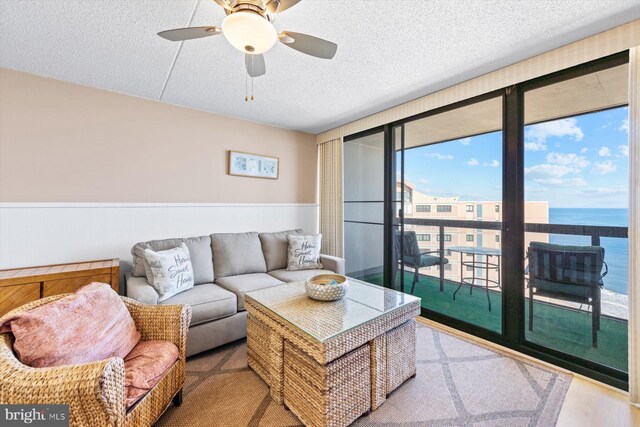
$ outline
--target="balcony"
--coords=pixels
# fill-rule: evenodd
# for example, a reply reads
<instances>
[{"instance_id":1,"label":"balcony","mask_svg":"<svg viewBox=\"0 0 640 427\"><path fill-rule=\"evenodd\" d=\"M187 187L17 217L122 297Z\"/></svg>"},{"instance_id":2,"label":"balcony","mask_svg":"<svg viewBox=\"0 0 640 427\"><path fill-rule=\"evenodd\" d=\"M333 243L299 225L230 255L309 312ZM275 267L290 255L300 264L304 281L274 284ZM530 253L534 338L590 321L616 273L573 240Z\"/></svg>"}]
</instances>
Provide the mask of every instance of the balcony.
<instances>
[{"instance_id":1,"label":"balcony","mask_svg":"<svg viewBox=\"0 0 640 427\"><path fill-rule=\"evenodd\" d=\"M476 275L461 264L461 257L470 257L457 252L450 252L448 248L462 243L472 248L482 242L466 242L463 236L493 233L499 236L502 224L499 222L404 218L405 228L421 233L440 236L427 243L420 241L420 249L441 251L450 262L447 270L439 265L419 269L418 280L414 287L414 269L407 266L396 272L395 287L399 289L404 274L404 290L422 298L423 307L430 310L498 333L502 333L502 288L495 286L487 291L479 286L473 288L461 283L461 277ZM612 269L619 268L609 254L605 254L605 262L610 264L610 274L604 277L600 322L597 347L592 343L592 314L589 305L554 298L533 296L533 330L528 330L529 306L527 278L523 278L526 340L565 353L577 356L622 371L627 371L628 343L627 336L628 318L626 295L610 292L611 288L626 287L626 283L613 283L622 276ZM602 238L627 239L627 227L593 226L527 223L525 227L527 247L531 241L549 242L549 236L570 236L586 245L600 246ZM493 281L500 282L498 270L486 272L479 271L480 278L476 280L476 285L483 285L486 273ZM374 272L358 277L372 283L383 285L382 273ZM500 248L499 238L495 238L493 246ZM490 312L487 299L492 303ZM454 236L446 239L445 235Z\"/></svg>"}]
</instances>

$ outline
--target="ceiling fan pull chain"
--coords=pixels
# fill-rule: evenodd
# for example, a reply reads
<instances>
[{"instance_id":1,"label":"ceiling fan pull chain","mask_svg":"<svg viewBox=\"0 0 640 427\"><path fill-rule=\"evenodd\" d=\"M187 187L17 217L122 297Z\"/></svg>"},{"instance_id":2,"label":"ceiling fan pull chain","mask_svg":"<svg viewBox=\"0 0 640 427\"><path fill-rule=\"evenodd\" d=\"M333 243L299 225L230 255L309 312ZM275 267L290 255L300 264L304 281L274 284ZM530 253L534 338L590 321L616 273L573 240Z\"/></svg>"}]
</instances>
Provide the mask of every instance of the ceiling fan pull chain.
<instances>
[{"instance_id":1,"label":"ceiling fan pull chain","mask_svg":"<svg viewBox=\"0 0 640 427\"><path fill-rule=\"evenodd\" d=\"M254 80L253 74L252 72L251 79L251 99L253 102L254 98L254 89L253 91L254 84L253 86ZM251 55L251 64L253 70L254 68L254 55Z\"/></svg>"},{"instance_id":2,"label":"ceiling fan pull chain","mask_svg":"<svg viewBox=\"0 0 640 427\"><path fill-rule=\"evenodd\" d=\"M247 74L245 74L245 101L248 101L248 84L247 80L248 80Z\"/></svg>"}]
</instances>

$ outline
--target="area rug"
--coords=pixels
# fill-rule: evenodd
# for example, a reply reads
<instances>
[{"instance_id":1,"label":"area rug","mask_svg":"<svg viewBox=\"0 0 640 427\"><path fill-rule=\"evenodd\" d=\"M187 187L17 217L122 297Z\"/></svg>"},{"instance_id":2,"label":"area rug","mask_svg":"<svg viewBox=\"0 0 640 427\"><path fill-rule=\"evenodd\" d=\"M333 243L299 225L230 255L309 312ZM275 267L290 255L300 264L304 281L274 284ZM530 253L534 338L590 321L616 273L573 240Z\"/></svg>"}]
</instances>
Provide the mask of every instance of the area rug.
<instances>
[{"instance_id":1,"label":"area rug","mask_svg":"<svg viewBox=\"0 0 640 427\"><path fill-rule=\"evenodd\" d=\"M355 421L356 426L402 427L433 426L511 426L535 426L546 427L555 425L565 395L571 380L570 375L507 356L418 323L417 334L417 375L391 394L385 403L377 410ZM181 407L170 407L159 421L158 426L290 427L303 425L293 414L271 400L267 385L246 366L246 342L242 340L188 359L184 401Z\"/></svg>"}]
</instances>

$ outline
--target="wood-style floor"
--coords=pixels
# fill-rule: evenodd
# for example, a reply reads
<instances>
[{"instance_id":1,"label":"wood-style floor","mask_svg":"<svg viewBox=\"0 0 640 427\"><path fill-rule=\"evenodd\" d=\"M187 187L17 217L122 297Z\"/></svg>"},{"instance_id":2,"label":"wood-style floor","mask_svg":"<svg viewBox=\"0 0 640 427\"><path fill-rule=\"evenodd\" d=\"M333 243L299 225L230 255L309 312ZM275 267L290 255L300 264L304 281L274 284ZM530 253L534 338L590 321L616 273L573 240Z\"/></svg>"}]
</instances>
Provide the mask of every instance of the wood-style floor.
<instances>
[{"instance_id":1,"label":"wood-style floor","mask_svg":"<svg viewBox=\"0 0 640 427\"><path fill-rule=\"evenodd\" d=\"M574 375L558 418L557 427L606 427L610 426L623 427L635 427L640 426L640 409L628 403L628 396L624 393Z\"/></svg>"},{"instance_id":2,"label":"wood-style floor","mask_svg":"<svg viewBox=\"0 0 640 427\"><path fill-rule=\"evenodd\" d=\"M573 373L573 378L559 415L556 427L640 427L640 408L629 404L627 393ZM504 352L514 357L518 357L563 370L554 366L490 342L448 327L438 323L419 317L418 320L432 327L443 330L483 346L489 347L494 350Z\"/></svg>"}]
</instances>

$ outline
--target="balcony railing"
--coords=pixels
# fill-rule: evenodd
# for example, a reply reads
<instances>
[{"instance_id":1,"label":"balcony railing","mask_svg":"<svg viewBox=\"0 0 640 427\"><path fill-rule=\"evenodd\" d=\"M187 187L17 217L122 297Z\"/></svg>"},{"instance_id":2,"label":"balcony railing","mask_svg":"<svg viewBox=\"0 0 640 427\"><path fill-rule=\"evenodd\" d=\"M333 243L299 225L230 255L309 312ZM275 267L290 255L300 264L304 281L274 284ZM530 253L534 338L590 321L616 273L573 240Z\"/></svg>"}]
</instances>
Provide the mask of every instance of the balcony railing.
<instances>
[{"instance_id":1,"label":"balcony railing","mask_svg":"<svg viewBox=\"0 0 640 427\"><path fill-rule=\"evenodd\" d=\"M578 225L535 223L525 223L525 232L547 234L582 236L591 236L591 245L596 246L600 246L602 237L620 238L628 238L628 227L613 226ZM454 220L443 219L421 218L404 218L404 224L409 225L438 227L439 241L439 250L442 257L445 252L445 228L463 228L502 231L502 222L496 221ZM440 289L443 289L445 278L445 270L441 264L439 270ZM399 225L401 220L400 218L396 218L395 224Z\"/></svg>"},{"instance_id":2,"label":"balcony railing","mask_svg":"<svg viewBox=\"0 0 640 427\"><path fill-rule=\"evenodd\" d=\"M563 297L542 294L525 294L522 307L526 321L524 337L529 342L624 372L627 368L628 305L626 295L610 291L601 295L596 313L592 304L588 304L584 310L582 301L573 301ZM497 333L502 333L504 309L510 309L499 304L492 311L485 298L493 297L502 293L502 289L487 289L483 292L470 294L473 287L469 286L469 293L456 300L455 295L461 286L468 285L467 270L463 271L463 261L469 256L458 250L453 250L461 254L459 260L448 257L449 265L459 264L460 271L446 270L441 259L438 271L430 274L429 266L419 270L417 283L415 268L397 265L392 277L396 278L401 267L400 282L395 284L409 285L410 292L422 298L422 304L425 309ZM442 257L448 256L447 245L474 247L478 242L476 232L474 241L465 241L463 229L502 231L503 223L499 221L475 221L448 219L416 218L404 218L404 223L418 234L431 234L430 243L425 244L427 249L438 250ZM535 233L539 236L527 235L526 240L544 240L546 235L584 236L584 245L590 239L591 245L607 247L607 242L601 242L602 238L628 239L628 228L619 226L600 226L590 225L526 223L524 229L526 233ZM609 274L605 280L612 284L612 265L619 270L625 268L627 260L613 260L611 252L607 252L605 259L609 264ZM495 272L482 270L477 277L474 268L473 278L479 278L479 286ZM496 249L503 244L504 239L491 239L486 250ZM445 233L461 236L460 243L445 242ZM618 285L623 288L626 284L623 274L618 274ZM526 271L517 286L528 286ZM439 242L433 242L433 233L439 234ZM420 230L415 227L432 227L428 230ZM597 344L594 338L594 332L597 328ZM594 315L598 319L594 330ZM422 246L426 239L417 243ZM400 223L396 222L397 231ZM471 269L475 265L472 260Z\"/></svg>"}]
</instances>

